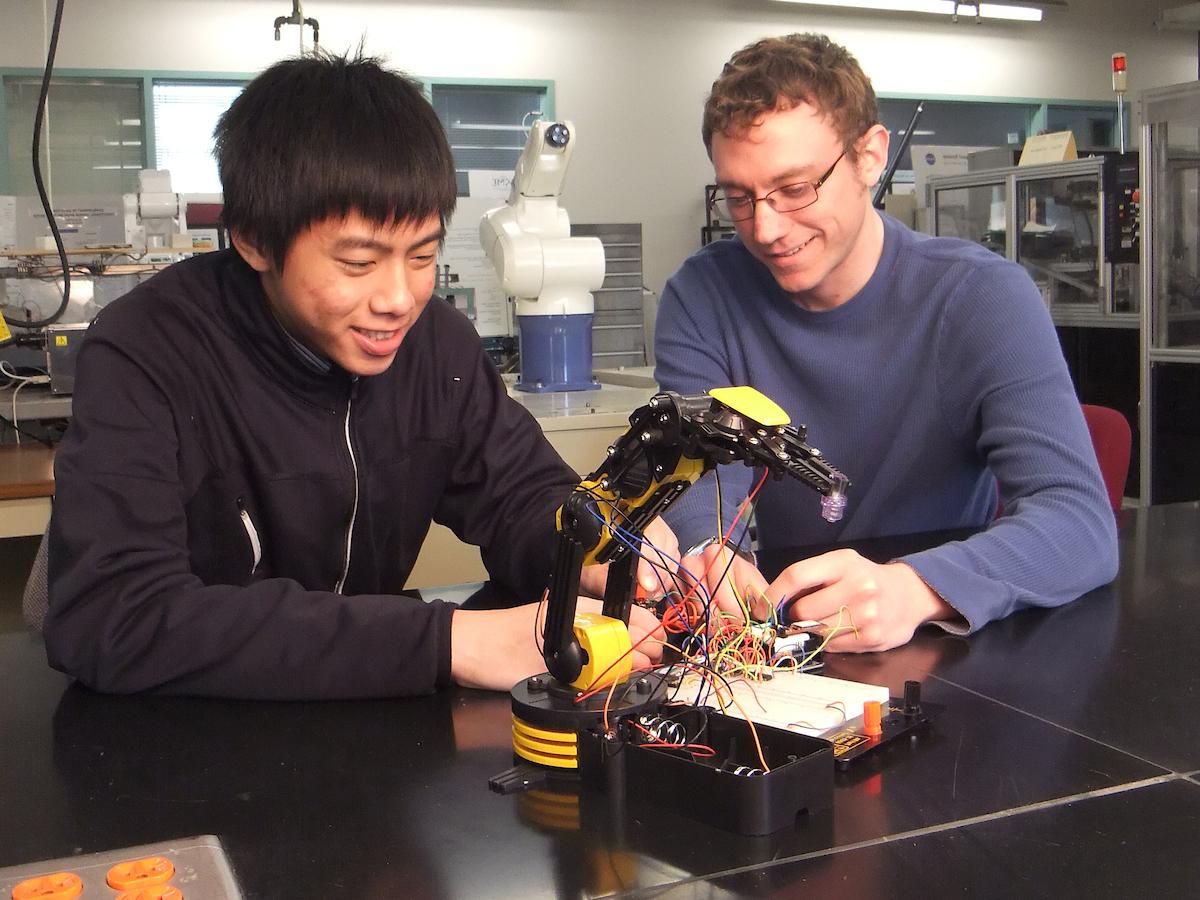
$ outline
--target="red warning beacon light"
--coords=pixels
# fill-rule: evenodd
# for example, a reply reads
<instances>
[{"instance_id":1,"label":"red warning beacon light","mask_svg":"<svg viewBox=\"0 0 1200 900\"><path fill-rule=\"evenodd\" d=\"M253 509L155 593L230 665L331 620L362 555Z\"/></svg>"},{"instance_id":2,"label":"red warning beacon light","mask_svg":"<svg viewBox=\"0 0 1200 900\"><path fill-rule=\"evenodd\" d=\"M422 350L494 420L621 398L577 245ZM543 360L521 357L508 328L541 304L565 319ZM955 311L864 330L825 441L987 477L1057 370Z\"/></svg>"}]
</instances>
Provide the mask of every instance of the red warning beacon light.
<instances>
[{"instance_id":1,"label":"red warning beacon light","mask_svg":"<svg viewBox=\"0 0 1200 900\"><path fill-rule=\"evenodd\" d=\"M1112 74L1113 90L1118 93L1124 93L1126 89L1127 65L1126 53L1122 52L1112 54Z\"/></svg>"}]
</instances>

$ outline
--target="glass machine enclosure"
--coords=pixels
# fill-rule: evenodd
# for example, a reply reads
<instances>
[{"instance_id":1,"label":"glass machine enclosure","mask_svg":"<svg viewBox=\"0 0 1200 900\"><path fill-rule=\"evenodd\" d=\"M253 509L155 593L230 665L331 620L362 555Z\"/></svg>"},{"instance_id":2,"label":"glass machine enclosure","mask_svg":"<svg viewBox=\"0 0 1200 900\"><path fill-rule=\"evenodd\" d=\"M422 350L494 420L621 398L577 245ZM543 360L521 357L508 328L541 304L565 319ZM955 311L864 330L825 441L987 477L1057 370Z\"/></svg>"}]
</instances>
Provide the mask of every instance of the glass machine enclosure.
<instances>
[{"instance_id":1,"label":"glass machine enclosure","mask_svg":"<svg viewBox=\"0 0 1200 900\"><path fill-rule=\"evenodd\" d=\"M1040 290L1050 312L1081 402L1116 408L1137 432L1140 372L1139 359L1142 285L1140 275L1140 211L1138 154L1113 154L1066 162L989 170L929 180L934 235L954 236L978 243L1022 265ZM1137 442L1125 494L1139 497Z\"/></svg>"},{"instance_id":2,"label":"glass machine enclosure","mask_svg":"<svg viewBox=\"0 0 1200 900\"><path fill-rule=\"evenodd\" d=\"M1200 500L1200 468L1195 464L1200 452L1200 81L1145 91L1141 96L1144 238L1143 295L1147 298L1142 313L1141 444L1141 488L1150 503Z\"/></svg>"}]
</instances>

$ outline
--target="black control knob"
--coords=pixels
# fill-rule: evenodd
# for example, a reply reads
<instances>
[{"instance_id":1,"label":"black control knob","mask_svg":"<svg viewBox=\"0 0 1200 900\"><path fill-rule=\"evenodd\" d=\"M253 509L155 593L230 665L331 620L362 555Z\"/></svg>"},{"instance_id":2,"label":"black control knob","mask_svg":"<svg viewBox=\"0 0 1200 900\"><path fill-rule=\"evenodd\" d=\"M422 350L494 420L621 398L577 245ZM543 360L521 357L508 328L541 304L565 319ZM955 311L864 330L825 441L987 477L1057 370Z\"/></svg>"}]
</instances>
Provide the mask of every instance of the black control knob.
<instances>
[{"instance_id":1,"label":"black control knob","mask_svg":"<svg viewBox=\"0 0 1200 900\"><path fill-rule=\"evenodd\" d=\"M919 715L921 711L920 700L921 687L919 682L911 680L905 682L904 693L904 701L903 712L905 716L914 716Z\"/></svg>"}]
</instances>

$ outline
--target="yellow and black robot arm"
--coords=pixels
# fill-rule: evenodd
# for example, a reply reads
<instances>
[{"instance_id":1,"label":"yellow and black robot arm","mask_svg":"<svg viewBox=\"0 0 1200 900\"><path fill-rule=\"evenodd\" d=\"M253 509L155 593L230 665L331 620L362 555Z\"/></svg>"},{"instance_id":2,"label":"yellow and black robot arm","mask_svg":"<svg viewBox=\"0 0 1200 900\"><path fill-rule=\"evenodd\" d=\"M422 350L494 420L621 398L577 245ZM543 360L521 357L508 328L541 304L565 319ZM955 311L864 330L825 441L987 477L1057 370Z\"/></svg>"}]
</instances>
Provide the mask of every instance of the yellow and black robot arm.
<instances>
[{"instance_id":1,"label":"yellow and black robot arm","mask_svg":"<svg viewBox=\"0 0 1200 900\"><path fill-rule=\"evenodd\" d=\"M702 396L684 396L671 392L659 393L630 416L630 428L609 448L607 460L579 484L558 512L559 541L549 592L543 651L549 673L564 684L575 683L588 660L576 630L575 613L582 566L610 562L602 616L627 624L634 593L639 546L645 527L715 465L737 462L764 467L776 477L793 476L822 495L822 515L830 521L840 520L849 483L845 476L825 460L819 451L806 443L804 426L792 426L786 412L759 392L749 387L717 388Z\"/></svg>"}]
</instances>

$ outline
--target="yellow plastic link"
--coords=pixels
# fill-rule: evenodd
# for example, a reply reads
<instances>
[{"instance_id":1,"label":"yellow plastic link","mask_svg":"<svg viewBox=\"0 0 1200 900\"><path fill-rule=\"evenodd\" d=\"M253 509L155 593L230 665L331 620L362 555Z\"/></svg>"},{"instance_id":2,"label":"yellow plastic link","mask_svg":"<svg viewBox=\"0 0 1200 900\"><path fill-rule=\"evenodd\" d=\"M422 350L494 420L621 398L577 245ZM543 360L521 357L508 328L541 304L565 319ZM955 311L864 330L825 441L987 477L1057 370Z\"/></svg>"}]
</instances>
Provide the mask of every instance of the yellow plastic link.
<instances>
[{"instance_id":1,"label":"yellow plastic link","mask_svg":"<svg viewBox=\"0 0 1200 900\"><path fill-rule=\"evenodd\" d=\"M627 626L622 621L591 612L578 612L575 617L574 628L575 634L587 656L587 660L578 678L571 685L580 689L592 689L610 686L613 682L624 680L632 670L631 640Z\"/></svg>"},{"instance_id":2,"label":"yellow plastic link","mask_svg":"<svg viewBox=\"0 0 1200 900\"><path fill-rule=\"evenodd\" d=\"M736 386L734 387L715 388L708 391L709 395L750 419L765 426L790 425L790 417L780 406L760 392L750 386Z\"/></svg>"}]
</instances>

